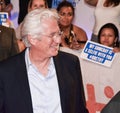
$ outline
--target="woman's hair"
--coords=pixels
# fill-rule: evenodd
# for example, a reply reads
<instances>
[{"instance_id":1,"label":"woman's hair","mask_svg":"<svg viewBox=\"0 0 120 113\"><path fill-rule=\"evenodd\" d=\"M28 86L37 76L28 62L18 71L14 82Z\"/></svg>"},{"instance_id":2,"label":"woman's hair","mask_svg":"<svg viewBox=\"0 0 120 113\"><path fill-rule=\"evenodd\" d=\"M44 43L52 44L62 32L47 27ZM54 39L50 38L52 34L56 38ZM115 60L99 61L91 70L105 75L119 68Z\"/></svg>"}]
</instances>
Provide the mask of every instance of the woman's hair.
<instances>
[{"instance_id":1,"label":"woman's hair","mask_svg":"<svg viewBox=\"0 0 120 113\"><path fill-rule=\"evenodd\" d=\"M35 38L40 39L40 34L46 33L45 32L46 29L43 29L46 27L44 27L46 23L44 22L43 24L43 20L50 19L56 19L58 22L59 17L57 13L58 12L56 12L53 10L48 9L44 8L46 9L36 9L32 11L29 12L26 16L22 24L21 34L22 38L25 43L25 44L28 48L30 45L29 41L27 39L28 36L32 36L32 38Z\"/></svg>"},{"instance_id":2,"label":"woman's hair","mask_svg":"<svg viewBox=\"0 0 120 113\"><path fill-rule=\"evenodd\" d=\"M111 5L116 6L118 6L120 4L120 0L107 0L106 3L107 7L108 6L110 5L111 7Z\"/></svg>"},{"instance_id":3,"label":"woman's hair","mask_svg":"<svg viewBox=\"0 0 120 113\"><path fill-rule=\"evenodd\" d=\"M112 23L108 23L104 25L100 28L98 35L98 41L100 44L100 38L102 31L104 28L108 28L113 29L115 36L115 38L117 38L115 45L114 43L115 47L119 47L119 33L117 27Z\"/></svg>"},{"instance_id":4,"label":"woman's hair","mask_svg":"<svg viewBox=\"0 0 120 113\"><path fill-rule=\"evenodd\" d=\"M28 10L32 7L33 1L34 0L30 0L28 6ZM48 6L47 0L43 0L45 3L45 8L49 7Z\"/></svg>"},{"instance_id":5,"label":"woman's hair","mask_svg":"<svg viewBox=\"0 0 120 113\"><path fill-rule=\"evenodd\" d=\"M57 8L58 13L61 9L61 8L66 7L71 7L71 8L73 12L73 17L74 15L74 8L72 4L73 3L71 3L67 1L64 1L60 2Z\"/></svg>"}]
</instances>

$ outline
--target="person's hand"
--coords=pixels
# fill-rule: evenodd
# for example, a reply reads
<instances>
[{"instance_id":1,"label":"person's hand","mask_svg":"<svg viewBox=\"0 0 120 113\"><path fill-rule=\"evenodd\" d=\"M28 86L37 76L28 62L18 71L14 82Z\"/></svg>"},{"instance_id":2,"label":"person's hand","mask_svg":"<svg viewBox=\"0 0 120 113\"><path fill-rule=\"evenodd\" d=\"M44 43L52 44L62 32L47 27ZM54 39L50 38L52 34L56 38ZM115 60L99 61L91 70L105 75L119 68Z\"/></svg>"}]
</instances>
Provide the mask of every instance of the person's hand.
<instances>
[{"instance_id":1,"label":"person's hand","mask_svg":"<svg viewBox=\"0 0 120 113\"><path fill-rule=\"evenodd\" d=\"M80 46L77 41L76 38L73 38L73 40L70 45L71 50L72 49L79 50L80 48Z\"/></svg>"},{"instance_id":2,"label":"person's hand","mask_svg":"<svg viewBox=\"0 0 120 113\"><path fill-rule=\"evenodd\" d=\"M120 48L116 47L113 48L113 52L117 53L115 52L120 52Z\"/></svg>"},{"instance_id":3,"label":"person's hand","mask_svg":"<svg viewBox=\"0 0 120 113\"><path fill-rule=\"evenodd\" d=\"M10 27L11 25L11 23L9 19L5 19L7 20L1 24L5 26L7 27Z\"/></svg>"},{"instance_id":4,"label":"person's hand","mask_svg":"<svg viewBox=\"0 0 120 113\"><path fill-rule=\"evenodd\" d=\"M9 27L11 24L10 20L8 18L6 21L6 25L7 23Z\"/></svg>"}]
</instances>

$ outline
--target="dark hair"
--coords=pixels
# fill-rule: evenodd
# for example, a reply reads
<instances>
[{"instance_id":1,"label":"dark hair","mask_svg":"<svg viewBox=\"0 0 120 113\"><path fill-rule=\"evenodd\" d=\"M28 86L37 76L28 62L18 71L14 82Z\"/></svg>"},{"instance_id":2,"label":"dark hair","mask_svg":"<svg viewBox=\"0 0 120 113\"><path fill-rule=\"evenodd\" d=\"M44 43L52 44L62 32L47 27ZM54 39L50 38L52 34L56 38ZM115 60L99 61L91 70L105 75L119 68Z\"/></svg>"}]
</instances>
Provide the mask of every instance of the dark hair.
<instances>
[{"instance_id":1,"label":"dark hair","mask_svg":"<svg viewBox=\"0 0 120 113\"><path fill-rule=\"evenodd\" d=\"M74 8L71 2L65 1L63 1L59 3L57 9L58 13L60 11L62 7L71 7L71 8L73 12L73 17L74 15Z\"/></svg>"},{"instance_id":2,"label":"dark hair","mask_svg":"<svg viewBox=\"0 0 120 113\"><path fill-rule=\"evenodd\" d=\"M107 0L106 3L107 6L109 6L109 4L110 4L114 6L118 6L120 4L120 0Z\"/></svg>"},{"instance_id":3,"label":"dark hair","mask_svg":"<svg viewBox=\"0 0 120 113\"><path fill-rule=\"evenodd\" d=\"M112 23L108 23L104 25L100 28L98 35L98 41L100 44L100 37L101 33L104 28L108 28L113 29L115 36L117 39L116 44L115 42L115 47L119 47L119 33L117 27Z\"/></svg>"},{"instance_id":4,"label":"dark hair","mask_svg":"<svg viewBox=\"0 0 120 113\"><path fill-rule=\"evenodd\" d=\"M34 0L30 0L28 6L30 9L32 7L33 1ZM46 3L45 4L46 9L48 5L47 3L47 0L42 0Z\"/></svg>"}]
</instances>

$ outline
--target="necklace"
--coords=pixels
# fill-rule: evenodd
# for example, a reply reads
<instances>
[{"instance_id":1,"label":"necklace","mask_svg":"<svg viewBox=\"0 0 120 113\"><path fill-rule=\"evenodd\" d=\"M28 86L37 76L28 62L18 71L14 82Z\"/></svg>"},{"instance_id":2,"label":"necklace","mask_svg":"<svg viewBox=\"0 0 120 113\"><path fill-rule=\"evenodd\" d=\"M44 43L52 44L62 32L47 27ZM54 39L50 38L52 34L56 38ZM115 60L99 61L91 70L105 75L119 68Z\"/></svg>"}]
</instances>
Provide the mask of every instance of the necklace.
<instances>
[{"instance_id":1,"label":"necklace","mask_svg":"<svg viewBox=\"0 0 120 113\"><path fill-rule=\"evenodd\" d=\"M71 23L70 27L69 32L65 34L64 35L65 42L68 46L69 45L72 43L74 37L73 26ZM62 30L61 29L61 31L62 31ZM63 32L64 34L64 31ZM67 34L69 35L66 35Z\"/></svg>"}]
</instances>

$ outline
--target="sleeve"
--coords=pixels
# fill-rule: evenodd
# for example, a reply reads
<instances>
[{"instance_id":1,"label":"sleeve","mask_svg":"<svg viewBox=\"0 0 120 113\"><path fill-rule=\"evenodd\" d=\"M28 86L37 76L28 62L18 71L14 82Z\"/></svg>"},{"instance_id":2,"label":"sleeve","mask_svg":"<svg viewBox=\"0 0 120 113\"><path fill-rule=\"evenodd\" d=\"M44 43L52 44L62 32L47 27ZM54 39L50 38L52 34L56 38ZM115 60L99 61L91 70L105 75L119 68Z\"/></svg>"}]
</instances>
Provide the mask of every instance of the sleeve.
<instances>
[{"instance_id":1,"label":"sleeve","mask_svg":"<svg viewBox=\"0 0 120 113\"><path fill-rule=\"evenodd\" d=\"M3 84L1 78L0 79L0 113L5 113L4 110L4 99L3 88Z\"/></svg>"}]
</instances>

